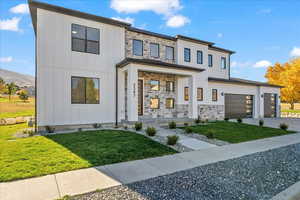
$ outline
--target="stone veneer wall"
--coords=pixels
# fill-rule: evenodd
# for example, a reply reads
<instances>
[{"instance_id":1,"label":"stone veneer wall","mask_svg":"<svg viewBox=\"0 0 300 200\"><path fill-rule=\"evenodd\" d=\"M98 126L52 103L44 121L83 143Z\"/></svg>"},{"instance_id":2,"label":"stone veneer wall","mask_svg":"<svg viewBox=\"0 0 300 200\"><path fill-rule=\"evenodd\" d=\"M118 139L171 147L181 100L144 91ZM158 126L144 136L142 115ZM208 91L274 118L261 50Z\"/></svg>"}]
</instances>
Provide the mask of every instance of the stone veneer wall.
<instances>
[{"instance_id":1,"label":"stone veneer wall","mask_svg":"<svg viewBox=\"0 0 300 200\"><path fill-rule=\"evenodd\" d=\"M125 44L126 52L126 57L139 58L145 58L150 59L159 60L164 62L175 63L175 60L170 60L166 59L165 52L165 46L170 46L174 48L174 58L176 58L176 47L175 49L176 42L171 40L165 39L158 37L151 36L146 34L135 32L126 30L125 34L125 38L126 46ZM132 41L133 39L142 40L143 42L143 56L135 56L133 55L132 46L133 42ZM150 43L158 43L159 45L159 58L155 58L150 56Z\"/></svg>"},{"instance_id":2,"label":"stone veneer wall","mask_svg":"<svg viewBox=\"0 0 300 200\"><path fill-rule=\"evenodd\" d=\"M201 119L208 119L213 120L217 119L219 120L223 120L225 116L225 106L223 105L198 105L198 113Z\"/></svg>"},{"instance_id":3,"label":"stone veneer wall","mask_svg":"<svg viewBox=\"0 0 300 200\"><path fill-rule=\"evenodd\" d=\"M187 117L188 115L188 105L177 105L176 102L176 75L147 72L141 72L141 70L138 74L139 78L143 79L144 81L144 112L143 116L140 116L140 119L163 118L168 118ZM158 109L151 109L150 106L150 99L152 98L156 98L156 97L160 99L160 108ZM152 80L159 80L160 82L160 90L158 91L152 91L150 87L150 81ZM175 91L173 92L166 91L166 81L173 81L175 85ZM166 99L168 98L174 98L174 102L175 104L173 109L170 109L166 108Z\"/></svg>"}]
</instances>

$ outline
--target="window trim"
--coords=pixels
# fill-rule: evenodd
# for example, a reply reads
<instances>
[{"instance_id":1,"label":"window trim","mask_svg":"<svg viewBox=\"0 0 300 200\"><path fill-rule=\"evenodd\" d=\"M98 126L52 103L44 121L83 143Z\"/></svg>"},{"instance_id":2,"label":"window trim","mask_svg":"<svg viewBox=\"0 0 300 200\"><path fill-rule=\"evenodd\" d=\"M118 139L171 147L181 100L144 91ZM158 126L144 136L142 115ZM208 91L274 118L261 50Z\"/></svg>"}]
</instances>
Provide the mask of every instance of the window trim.
<instances>
[{"instance_id":1,"label":"window trim","mask_svg":"<svg viewBox=\"0 0 300 200\"><path fill-rule=\"evenodd\" d=\"M100 78L96 77L91 77L75 76L71 76L71 104L78 104L83 105L87 104L88 105L92 104L92 105L96 104L100 104ZM72 78L83 78L85 80L84 83L85 85L84 86L85 94L84 103L73 103L72 98ZM99 98L97 103L87 103L86 88L86 79L97 79L98 81L98 90Z\"/></svg>"},{"instance_id":2,"label":"window trim","mask_svg":"<svg viewBox=\"0 0 300 200\"><path fill-rule=\"evenodd\" d=\"M227 68L226 57L221 57L221 69L226 69ZM223 67L222 63L224 59L224 65Z\"/></svg>"},{"instance_id":3,"label":"window trim","mask_svg":"<svg viewBox=\"0 0 300 200\"><path fill-rule=\"evenodd\" d=\"M185 101L189 101L189 87L184 87L184 99Z\"/></svg>"},{"instance_id":4,"label":"window trim","mask_svg":"<svg viewBox=\"0 0 300 200\"><path fill-rule=\"evenodd\" d=\"M166 60L170 60L174 61L175 59L175 51L174 47L170 46L165 46L165 53L166 52L168 51L166 50L167 48L171 48L172 50L172 59L167 58L167 53L165 54L165 58Z\"/></svg>"},{"instance_id":5,"label":"window trim","mask_svg":"<svg viewBox=\"0 0 300 200\"><path fill-rule=\"evenodd\" d=\"M165 103L166 107L165 105L166 109L174 109L175 107L175 99L173 98L166 98L166 105ZM172 100L173 102L172 107L168 107L167 104L168 99L169 100Z\"/></svg>"},{"instance_id":6,"label":"window trim","mask_svg":"<svg viewBox=\"0 0 300 200\"><path fill-rule=\"evenodd\" d=\"M150 81L150 90L153 91L160 91L160 80L156 80L152 79ZM158 90L153 90L151 86L152 86L151 82L153 81L157 81L158 83Z\"/></svg>"},{"instance_id":7,"label":"window trim","mask_svg":"<svg viewBox=\"0 0 300 200\"><path fill-rule=\"evenodd\" d=\"M175 92L175 81L166 81L166 91L169 92ZM172 87L170 91L168 87L168 86L169 85L167 84L172 82L173 83L173 87Z\"/></svg>"},{"instance_id":8,"label":"window trim","mask_svg":"<svg viewBox=\"0 0 300 200\"><path fill-rule=\"evenodd\" d=\"M150 48L150 57L155 58L160 58L160 45L161 44L152 42L149 44ZM151 53L151 45L157 45L158 49L158 56L152 56Z\"/></svg>"},{"instance_id":9,"label":"window trim","mask_svg":"<svg viewBox=\"0 0 300 200\"><path fill-rule=\"evenodd\" d=\"M156 97L151 97L150 100L150 109L160 109L160 98ZM154 99L158 99L158 107L156 108L152 108L151 105L151 100Z\"/></svg>"},{"instance_id":10,"label":"window trim","mask_svg":"<svg viewBox=\"0 0 300 200\"><path fill-rule=\"evenodd\" d=\"M213 55L212 54L208 54L208 65L209 67L213 67ZM210 60L210 58L212 59ZM210 61L211 61L211 62Z\"/></svg>"},{"instance_id":11,"label":"window trim","mask_svg":"<svg viewBox=\"0 0 300 200\"><path fill-rule=\"evenodd\" d=\"M197 88L197 101L203 101L203 96L204 96L203 92L203 88ZM199 99L199 91L201 91L201 95Z\"/></svg>"},{"instance_id":12,"label":"window trim","mask_svg":"<svg viewBox=\"0 0 300 200\"><path fill-rule=\"evenodd\" d=\"M71 25L71 51L79 52L84 53L88 53L98 55L100 55L100 30L99 28L95 28L79 24L73 23ZM73 37L73 35L72 31L73 25L81 26L84 27L85 31L85 39L79 38L77 38ZM87 37L87 28L94 29L98 30L99 34L99 39L98 41L94 40L88 40ZM74 39L81 40L83 40L85 43L84 51L76 50L73 49L73 41ZM94 42L98 44L98 52L96 53L91 52L87 52L87 43L89 42Z\"/></svg>"},{"instance_id":13,"label":"window trim","mask_svg":"<svg viewBox=\"0 0 300 200\"><path fill-rule=\"evenodd\" d=\"M199 50L197 50L197 64L203 64L203 51ZM200 52L201 58L199 63L199 60L198 56Z\"/></svg>"},{"instance_id":14,"label":"window trim","mask_svg":"<svg viewBox=\"0 0 300 200\"><path fill-rule=\"evenodd\" d=\"M144 49L143 44L143 40L136 39L132 39L132 55L135 56L143 56L144 55L143 52ZM142 50L141 55L138 55L134 54L134 41L140 41L142 45Z\"/></svg>"},{"instance_id":15,"label":"window trim","mask_svg":"<svg viewBox=\"0 0 300 200\"><path fill-rule=\"evenodd\" d=\"M191 62L191 49L189 48L184 48L184 61L187 62ZM190 51L189 52L189 58L187 61L185 55L186 50Z\"/></svg>"},{"instance_id":16,"label":"window trim","mask_svg":"<svg viewBox=\"0 0 300 200\"><path fill-rule=\"evenodd\" d=\"M216 89L212 89L212 101L218 101L218 90ZM216 93L216 99L214 99L214 90Z\"/></svg>"}]
</instances>

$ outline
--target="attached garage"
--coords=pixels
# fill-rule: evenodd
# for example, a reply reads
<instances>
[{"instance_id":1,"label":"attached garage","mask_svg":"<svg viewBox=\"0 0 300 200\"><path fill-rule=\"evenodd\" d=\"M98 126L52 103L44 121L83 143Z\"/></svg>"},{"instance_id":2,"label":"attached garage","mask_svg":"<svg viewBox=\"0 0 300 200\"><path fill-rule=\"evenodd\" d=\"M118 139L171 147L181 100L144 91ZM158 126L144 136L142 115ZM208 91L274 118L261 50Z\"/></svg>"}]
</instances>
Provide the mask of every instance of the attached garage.
<instances>
[{"instance_id":1,"label":"attached garage","mask_svg":"<svg viewBox=\"0 0 300 200\"><path fill-rule=\"evenodd\" d=\"M253 116L253 107L254 99L253 95L232 94L231 94L225 94L225 117L228 118L252 118Z\"/></svg>"},{"instance_id":2,"label":"attached garage","mask_svg":"<svg viewBox=\"0 0 300 200\"><path fill-rule=\"evenodd\" d=\"M276 104L277 94L269 93L264 93L264 117L268 118L272 117L276 117L276 110L277 112L276 108L277 106Z\"/></svg>"}]
</instances>

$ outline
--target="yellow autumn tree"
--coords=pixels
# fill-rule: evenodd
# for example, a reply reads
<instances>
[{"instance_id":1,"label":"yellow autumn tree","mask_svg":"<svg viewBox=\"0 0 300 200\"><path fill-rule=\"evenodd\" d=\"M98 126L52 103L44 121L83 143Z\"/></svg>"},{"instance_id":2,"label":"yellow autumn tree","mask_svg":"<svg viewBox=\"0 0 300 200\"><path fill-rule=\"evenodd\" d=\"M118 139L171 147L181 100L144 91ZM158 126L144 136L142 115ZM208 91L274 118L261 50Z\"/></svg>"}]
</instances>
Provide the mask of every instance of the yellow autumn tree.
<instances>
[{"instance_id":1,"label":"yellow autumn tree","mask_svg":"<svg viewBox=\"0 0 300 200\"><path fill-rule=\"evenodd\" d=\"M269 83L283 86L284 88L281 89L281 100L290 104L291 105L291 109L294 109L294 104L298 102L300 102L300 58L297 58L283 64L277 63L273 66L268 67L267 71L265 75Z\"/></svg>"}]
</instances>

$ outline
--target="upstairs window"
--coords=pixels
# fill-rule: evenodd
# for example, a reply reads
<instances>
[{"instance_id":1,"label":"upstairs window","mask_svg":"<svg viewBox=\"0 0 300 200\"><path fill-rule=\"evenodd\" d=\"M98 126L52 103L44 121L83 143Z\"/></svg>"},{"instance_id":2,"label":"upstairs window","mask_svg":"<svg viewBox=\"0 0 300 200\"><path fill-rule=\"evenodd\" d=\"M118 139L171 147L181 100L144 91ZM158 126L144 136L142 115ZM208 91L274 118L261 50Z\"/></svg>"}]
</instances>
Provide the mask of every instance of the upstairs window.
<instances>
[{"instance_id":1,"label":"upstairs window","mask_svg":"<svg viewBox=\"0 0 300 200\"><path fill-rule=\"evenodd\" d=\"M72 51L75 51L88 53L99 54L99 43L100 33L99 29L93 28L88 27L76 24L72 24Z\"/></svg>"},{"instance_id":2,"label":"upstairs window","mask_svg":"<svg viewBox=\"0 0 300 200\"><path fill-rule=\"evenodd\" d=\"M190 54L190 49L188 48L184 48L184 61L186 62L190 62L191 59Z\"/></svg>"},{"instance_id":3,"label":"upstairs window","mask_svg":"<svg viewBox=\"0 0 300 200\"><path fill-rule=\"evenodd\" d=\"M221 57L221 67L222 69L226 69L226 58L225 57Z\"/></svg>"},{"instance_id":4,"label":"upstairs window","mask_svg":"<svg viewBox=\"0 0 300 200\"><path fill-rule=\"evenodd\" d=\"M159 91L160 89L160 82L157 80L151 80L150 83L150 87L152 91Z\"/></svg>"},{"instance_id":5,"label":"upstairs window","mask_svg":"<svg viewBox=\"0 0 300 200\"><path fill-rule=\"evenodd\" d=\"M208 66L211 67L213 66L213 55L209 54L208 57Z\"/></svg>"},{"instance_id":6,"label":"upstairs window","mask_svg":"<svg viewBox=\"0 0 300 200\"><path fill-rule=\"evenodd\" d=\"M159 44L155 43L150 43L150 56L155 58L159 58Z\"/></svg>"},{"instance_id":7,"label":"upstairs window","mask_svg":"<svg viewBox=\"0 0 300 200\"><path fill-rule=\"evenodd\" d=\"M199 101L203 101L203 88L197 88L197 100Z\"/></svg>"},{"instance_id":8,"label":"upstairs window","mask_svg":"<svg viewBox=\"0 0 300 200\"><path fill-rule=\"evenodd\" d=\"M212 89L212 101L217 101L218 99L218 94L217 89Z\"/></svg>"},{"instance_id":9,"label":"upstairs window","mask_svg":"<svg viewBox=\"0 0 300 200\"><path fill-rule=\"evenodd\" d=\"M174 60L174 48L169 46L166 46L166 59L169 60Z\"/></svg>"},{"instance_id":10,"label":"upstairs window","mask_svg":"<svg viewBox=\"0 0 300 200\"><path fill-rule=\"evenodd\" d=\"M187 101L189 100L189 88L188 87L184 87L184 100Z\"/></svg>"},{"instance_id":11,"label":"upstairs window","mask_svg":"<svg viewBox=\"0 0 300 200\"><path fill-rule=\"evenodd\" d=\"M99 104L99 79L97 78L76 77L75 77L71 77L71 100L72 104Z\"/></svg>"},{"instance_id":12,"label":"upstairs window","mask_svg":"<svg viewBox=\"0 0 300 200\"><path fill-rule=\"evenodd\" d=\"M201 51L197 51L197 64L203 64L203 52Z\"/></svg>"},{"instance_id":13,"label":"upstairs window","mask_svg":"<svg viewBox=\"0 0 300 200\"><path fill-rule=\"evenodd\" d=\"M143 41L139 40L133 40L133 55L138 56L143 56Z\"/></svg>"},{"instance_id":14,"label":"upstairs window","mask_svg":"<svg viewBox=\"0 0 300 200\"><path fill-rule=\"evenodd\" d=\"M167 81L166 84L166 91L170 92L174 92L175 90L175 85L173 81Z\"/></svg>"}]
</instances>

